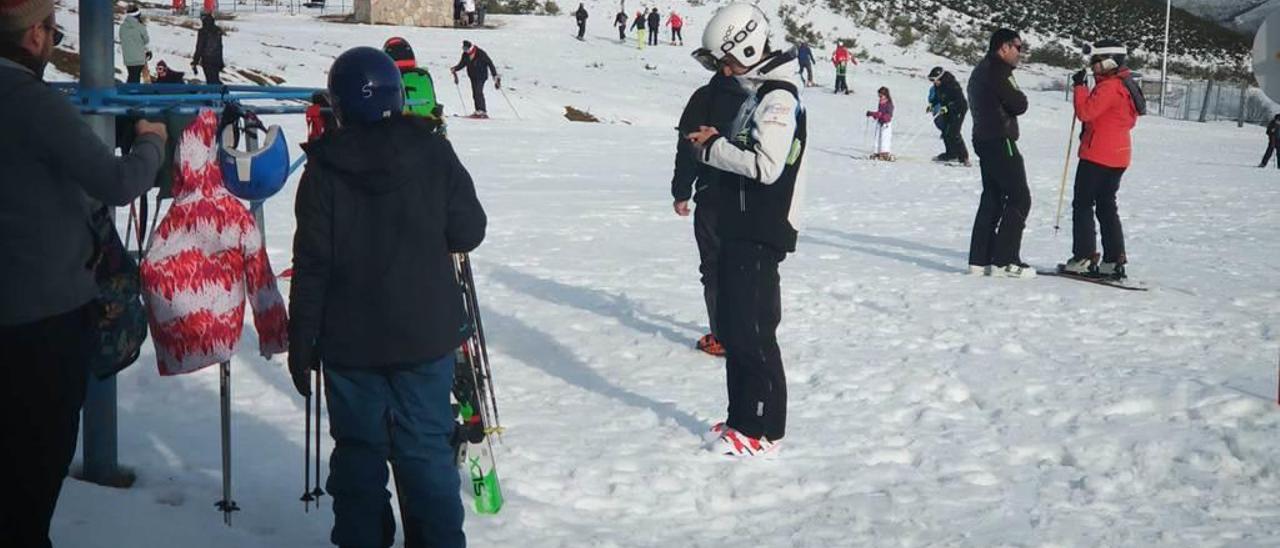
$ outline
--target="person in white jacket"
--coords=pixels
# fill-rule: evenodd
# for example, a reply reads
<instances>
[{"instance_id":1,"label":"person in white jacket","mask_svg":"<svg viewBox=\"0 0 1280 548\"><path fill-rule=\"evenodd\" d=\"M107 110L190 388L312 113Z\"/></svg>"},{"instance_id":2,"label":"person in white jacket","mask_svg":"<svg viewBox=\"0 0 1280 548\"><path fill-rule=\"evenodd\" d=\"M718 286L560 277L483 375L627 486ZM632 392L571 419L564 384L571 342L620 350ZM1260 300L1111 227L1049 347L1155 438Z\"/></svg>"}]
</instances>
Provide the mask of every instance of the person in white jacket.
<instances>
[{"instance_id":1,"label":"person in white jacket","mask_svg":"<svg viewBox=\"0 0 1280 548\"><path fill-rule=\"evenodd\" d=\"M807 119L798 95L796 51L771 50L769 22L764 12L752 4L734 3L718 11L704 30L703 46L692 55L710 71L726 68L755 93L744 105L731 135L721 135L714 127L703 127L687 136L698 149L702 163L737 176L721 178L719 196L721 246L717 321L725 351L729 403L727 420L712 427L712 451L745 458L770 453L785 434L787 396L784 370L775 334L781 315L778 265L795 246L798 235L791 218L797 190L802 182L801 166L807 144Z\"/></svg>"}]
</instances>

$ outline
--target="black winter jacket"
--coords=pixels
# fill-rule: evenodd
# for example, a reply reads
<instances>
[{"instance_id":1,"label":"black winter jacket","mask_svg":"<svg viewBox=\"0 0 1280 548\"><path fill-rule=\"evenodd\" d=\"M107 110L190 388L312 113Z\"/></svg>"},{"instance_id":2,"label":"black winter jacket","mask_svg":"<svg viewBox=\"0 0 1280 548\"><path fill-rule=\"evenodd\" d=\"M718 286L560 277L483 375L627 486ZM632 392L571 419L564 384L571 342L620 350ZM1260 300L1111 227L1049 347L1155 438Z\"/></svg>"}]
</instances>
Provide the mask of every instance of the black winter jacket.
<instances>
[{"instance_id":1,"label":"black winter jacket","mask_svg":"<svg viewBox=\"0 0 1280 548\"><path fill-rule=\"evenodd\" d=\"M315 142L303 145L309 158L295 201L297 225L294 241L294 274L290 296L290 345L308 345L326 363L363 367L422 362L453 352L469 333L450 253L470 252L483 240L487 221L470 177L447 140L435 134L424 119L399 116L367 126L355 126L328 133Z\"/></svg>"},{"instance_id":2,"label":"black winter jacket","mask_svg":"<svg viewBox=\"0 0 1280 548\"><path fill-rule=\"evenodd\" d=\"M684 201L694 197L699 204L714 205L719 182L723 176L728 177L732 176L699 161L695 149L685 136L698 130L699 126L713 126L722 134L731 134L733 124L742 105L751 93L735 79L716 73L707 84L696 90L690 98L682 114L677 128L678 136L674 173L671 185L672 196L677 201Z\"/></svg>"},{"instance_id":3,"label":"black winter jacket","mask_svg":"<svg viewBox=\"0 0 1280 548\"><path fill-rule=\"evenodd\" d=\"M947 116L952 117L957 117L967 112L968 108L968 104L963 90L954 75L949 72L944 72L941 78L941 83L939 91L939 101L941 105L947 109Z\"/></svg>"},{"instance_id":4,"label":"black winter jacket","mask_svg":"<svg viewBox=\"0 0 1280 548\"><path fill-rule=\"evenodd\" d=\"M476 54L473 56L468 55L468 52L464 52L458 64L452 67L453 72L465 68L470 79L476 81L486 81L490 73L497 78L498 74L495 66L486 52L478 47L473 46Z\"/></svg>"},{"instance_id":5,"label":"black winter jacket","mask_svg":"<svg viewBox=\"0 0 1280 548\"><path fill-rule=\"evenodd\" d=\"M1020 137L1017 117L1025 113L1028 107L1027 97L1020 91L1013 76L1013 67L993 54L985 57L978 65L970 76L968 83L968 99L973 121L973 142L977 143L1007 139L1015 141Z\"/></svg>"},{"instance_id":6,"label":"black winter jacket","mask_svg":"<svg viewBox=\"0 0 1280 548\"><path fill-rule=\"evenodd\" d=\"M192 63L196 65L223 68L225 65L223 51L222 31L216 24L213 18L207 16L202 18L203 26L198 30L197 42Z\"/></svg>"},{"instance_id":7,"label":"black winter jacket","mask_svg":"<svg viewBox=\"0 0 1280 548\"><path fill-rule=\"evenodd\" d=\"M580 8L575 11L575 17L578 22L581 23L585 22L588 19L589 15L585 8L580 6Z\"/></svg>"},{"instance_id":8,"label":"black winter jacket","mask_svg":"<svg viewBox=\"0 0 1280 548\"><path fill-rule=\"evenodd\" d=\"M656 30L660 28L661 24L661 16L656 12L650 12L647 17L648 26L650 30Z\"/></svg>"}]
</instances>

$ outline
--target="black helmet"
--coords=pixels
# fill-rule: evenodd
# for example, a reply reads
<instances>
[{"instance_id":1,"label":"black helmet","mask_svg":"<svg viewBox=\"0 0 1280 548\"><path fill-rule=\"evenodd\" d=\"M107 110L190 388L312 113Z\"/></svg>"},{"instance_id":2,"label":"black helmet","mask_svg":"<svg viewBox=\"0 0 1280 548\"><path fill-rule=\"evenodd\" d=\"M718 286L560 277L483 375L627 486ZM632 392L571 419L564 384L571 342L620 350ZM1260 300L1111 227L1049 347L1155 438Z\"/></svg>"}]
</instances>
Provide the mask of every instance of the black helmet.
<instances>
[{"instance_id":1,"label":"black helmet","mask_svg":"<svg viewBox=\"0 0 1280 548\"><path fill-rule=\"evenodd\" d=\"M940 79L944 72L944 68L937 66L930 70L927 77L930 82Z\"/></svg>"},{"instance_id":2,"label":"black helmet","mask_svg":"<svg viewBox=\"0 0 1280 548\"><path fill-rule=\"evenodd\" d=\"M1089 58L1089 65L1101 63L1104 71L1114 70L1125 65L1127 58L1127 48L1117 40L1105 39L1094 43L1091 47L1086 46L1085 53Z\"/></svg>"},{"instance_id":3,"label":"black helmet","mask_svg":"<svg viewBox=\"0 0 1280 548\"><path fill-rule=\"evenodd\" d=\"M380 50L370 47L356 47L346 51L335 60L329 72L328 89L333 97L335 113L340 124L345 125L372 123L401 113L404 107L404 93L401 73L391 58Z\"/></svg>"},{"instance_id":4,"label":"black helmet","mask_svg":"<svg viewBox=\"0 0 1280 548\"><path fill-rule=\"evenodd\" d=\"M415 55L409 43L403 37L393 37L384 42L383 51L389 55L393 60L398 68L405 69L412 69L416 67Z\"/></svg>"}]
</instances>

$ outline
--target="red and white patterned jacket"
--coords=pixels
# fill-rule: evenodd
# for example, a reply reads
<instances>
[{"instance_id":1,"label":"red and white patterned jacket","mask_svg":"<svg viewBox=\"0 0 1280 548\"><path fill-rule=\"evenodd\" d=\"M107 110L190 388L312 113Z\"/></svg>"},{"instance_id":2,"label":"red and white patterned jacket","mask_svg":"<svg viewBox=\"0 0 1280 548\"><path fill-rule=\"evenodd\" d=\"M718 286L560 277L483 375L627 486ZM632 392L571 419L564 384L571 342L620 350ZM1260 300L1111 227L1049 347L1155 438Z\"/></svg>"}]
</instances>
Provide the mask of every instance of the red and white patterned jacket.
<instances>
[{"instance_id":1,"label":"red and white patterned jacket","mask_svg":"<svg viewBox=\"0 0 1280 548\"><path fill-rule=\"evenodd\" d=\"M263 357L287 350L287 313L263 246L261 233L244 205L224 188L217 160L217 117L213 110L204 110L183 132L174 165L174 202L157 230L140 267L151 332L161 376L183 374L231 359L243 330L245 295L251 303Z\"/></svg>"}]
</instances>

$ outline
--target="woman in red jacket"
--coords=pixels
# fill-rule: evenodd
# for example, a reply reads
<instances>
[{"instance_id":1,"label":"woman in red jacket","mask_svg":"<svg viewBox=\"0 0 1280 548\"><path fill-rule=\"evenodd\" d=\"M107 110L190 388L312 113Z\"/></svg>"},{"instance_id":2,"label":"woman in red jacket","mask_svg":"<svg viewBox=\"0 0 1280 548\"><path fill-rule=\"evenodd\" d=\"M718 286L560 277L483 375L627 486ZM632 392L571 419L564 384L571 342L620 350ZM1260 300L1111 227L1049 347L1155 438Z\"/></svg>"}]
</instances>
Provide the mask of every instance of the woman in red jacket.
<instances>
[{"instance_id":1,"label":"woman in red jacket","mask_svg":"<svg viewBox=\"0 0 1280 548\"><path fill-rule=\"evenodd\" d=\"M1117 209L1116 196L1121 178L1131 159L1131 131L1139 115L1145 114L1145 101L1128 68L1124 66L1127 50L1118 41L1102 40L1092 48L1090 66L1097 82L1092 90L1088 88L1084 69L1073 75L1075 115L1083 124L1078 167L1074 186L1073 211L1073 239L1072 258L1061 268L1070 273L1105 276L1120 279L1125 277L1124 266L1127 262L1122 228ZM1096 213L1100 229L1103 252L1099 261L1093 217Z\"/></svg>"}]
</instances>

